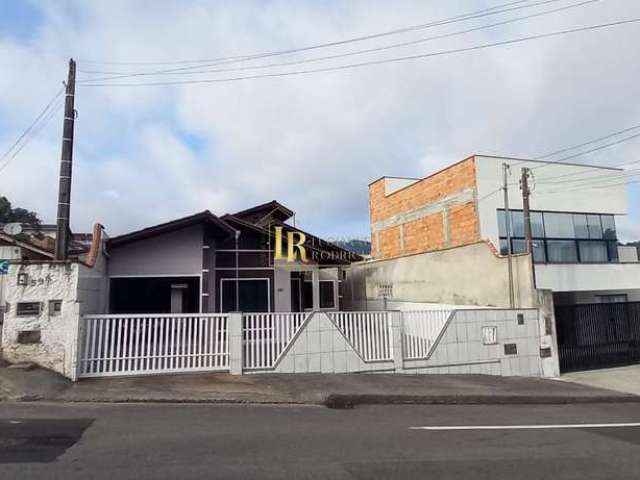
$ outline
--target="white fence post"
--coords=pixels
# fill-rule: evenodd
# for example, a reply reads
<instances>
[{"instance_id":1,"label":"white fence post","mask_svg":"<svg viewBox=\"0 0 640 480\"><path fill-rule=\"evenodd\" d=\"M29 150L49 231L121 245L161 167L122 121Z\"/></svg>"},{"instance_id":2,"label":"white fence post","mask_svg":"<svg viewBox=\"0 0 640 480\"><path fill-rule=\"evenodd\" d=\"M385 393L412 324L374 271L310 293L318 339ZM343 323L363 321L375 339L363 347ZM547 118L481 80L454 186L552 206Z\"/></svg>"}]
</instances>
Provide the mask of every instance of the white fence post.
<instances>
[{"instance_id":1,"label":"white fence post","mask_svg":"<svg viewBox=\"0 0 640 480\"><path fill-rule=\"evenodd\" d=\"M395 372L402 372L404 367L403 358L404 360L402 344L403 326L403 319L401 311L389 311L390 319L391 341L392 357L394 361Z\"/></svg>"},{"instance_id":2,"label":"white fence post","mask_svg":"<svg viewBox=\"0 0 640 480\"><path fill-rule=\"evenodd\" d=\"M233 312L229 314L228 333L229 331L229 359L230 373L233 375L241 375L243 368L243 315L239 312Z\"/></svg>"}]
</instances>

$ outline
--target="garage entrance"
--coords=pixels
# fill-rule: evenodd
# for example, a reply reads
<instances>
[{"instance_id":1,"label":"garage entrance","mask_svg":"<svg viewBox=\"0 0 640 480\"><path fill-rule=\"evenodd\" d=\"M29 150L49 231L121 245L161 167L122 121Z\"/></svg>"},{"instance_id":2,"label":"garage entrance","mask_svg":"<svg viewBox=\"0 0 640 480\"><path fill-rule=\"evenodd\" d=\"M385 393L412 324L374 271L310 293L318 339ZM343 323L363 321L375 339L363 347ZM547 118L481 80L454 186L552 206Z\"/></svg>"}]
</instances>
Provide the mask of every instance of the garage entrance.
<instances>
[{"instance_id":1,"label":"garage entrance","mask_svg":"<svg viewBox=\"0 0 640 480\"><path fill-rule=\"evenodd\" d=\"M129 277L125 278L110 278L110 314L183 313L196 313L200 311L199 299L200 283L200 277Z\"/></svg>"},{"instance_id":2,"label":"garage entrance","mask_svg":"<svg viewBox=\"0 0 640 480\"><path fill-rule=\"evenodd\" d=\"M555 310L560 366L561 372L583 370L640 363L640 302L621 302L619 303L605 303L556 306Z\"/></svg>"}]
</instances>

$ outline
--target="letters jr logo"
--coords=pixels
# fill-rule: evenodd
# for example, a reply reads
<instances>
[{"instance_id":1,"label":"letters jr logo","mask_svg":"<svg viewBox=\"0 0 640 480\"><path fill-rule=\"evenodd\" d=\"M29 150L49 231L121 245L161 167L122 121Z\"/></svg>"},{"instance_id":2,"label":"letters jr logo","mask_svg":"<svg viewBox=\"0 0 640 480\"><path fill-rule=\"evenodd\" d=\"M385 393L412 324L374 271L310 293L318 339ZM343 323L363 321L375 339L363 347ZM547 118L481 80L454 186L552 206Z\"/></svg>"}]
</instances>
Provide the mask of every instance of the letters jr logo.
<instances>
[{"instance_id":1,"label":"letters jr logo","mask_svg":"<svg viewBox=\"0 0 640 480\"><path fill-rule=\"evenodd\" d=\"M305 234L297 231L291 231L287 232L287 253L286 258L283 254L283 228L279 226L274 227L275 233L275 243L274 260L285 260L288 262L295 262L298 258L303 262L308 262L307 253L304 245L306 238Z\"/></svg>"}]
</instances>

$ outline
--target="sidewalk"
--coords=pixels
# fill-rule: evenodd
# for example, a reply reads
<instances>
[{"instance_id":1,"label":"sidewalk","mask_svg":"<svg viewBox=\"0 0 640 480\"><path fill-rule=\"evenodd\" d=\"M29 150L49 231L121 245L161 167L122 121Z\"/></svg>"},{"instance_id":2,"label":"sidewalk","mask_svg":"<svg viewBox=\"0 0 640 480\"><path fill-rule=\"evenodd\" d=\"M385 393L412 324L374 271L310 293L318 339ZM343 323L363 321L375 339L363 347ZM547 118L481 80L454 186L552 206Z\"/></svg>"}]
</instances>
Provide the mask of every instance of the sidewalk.
<instances>
[{"instance_id":1,"label":"sidewalk","mask_svg":"<svg viewBox=\"0 0 640 480\"><path fill-rule=\"evenodd\" d=\"M235 376L223 373L213 373L90 379L84 379L74 384L51 372L41 369L28 371L0 368L0 401L116 402L203 403L300 404L323 405L337 408L363 404L545 404L623 402L640 402L640 396L561 381L519 377L503 377L480 375L401 375L379 374L258 374Z\"/></svg>"},{"instance_id":2,"label":"sidewalk","mask_svg":"<svg viewBox=\"0 0 640 480\"><path fill-rule=\"evenodd\" d=\"M562 380L597 388L602 388L630 394L640 395L640 365L627 366L595 370L568 373L562 375Z\"/></svg>"}]
</instances>

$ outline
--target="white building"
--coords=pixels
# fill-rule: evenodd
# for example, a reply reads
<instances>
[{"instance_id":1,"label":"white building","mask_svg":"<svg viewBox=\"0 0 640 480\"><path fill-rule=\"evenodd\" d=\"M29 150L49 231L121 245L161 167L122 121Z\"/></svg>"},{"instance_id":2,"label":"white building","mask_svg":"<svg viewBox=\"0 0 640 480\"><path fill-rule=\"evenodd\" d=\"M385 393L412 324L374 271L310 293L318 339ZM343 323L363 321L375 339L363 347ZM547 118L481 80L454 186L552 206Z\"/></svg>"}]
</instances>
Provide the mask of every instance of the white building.
<instances>
[{"instance_id":1,"label":"white building","mask_svg":"<svg viewBox=\"0 0 640 480\"><path fill-rule=\"evenodd\" d=\"M565 370L640 360L640 265L635 247L620 247L615 222L628 212L624 171L616 168L486 156L473 156L422 179L382 177L369 185L372 243L372 260L356 266L352 281L354 302L375 304L381 287L393 293L387 301L397 306L432 303L497 306L508 307L511 302L510 289L517 307L538 306L544 293L546 302L554 301L561 365ZM533 238L533 263L526 252L522 191L519 186L523 167L529 171L531 221ZM508 195L510 226L507 230L503 183L504 165L508 166ZM512 254L512 281L509 276L508 246L510 241Z\"/></svg>"}]
</instances>

